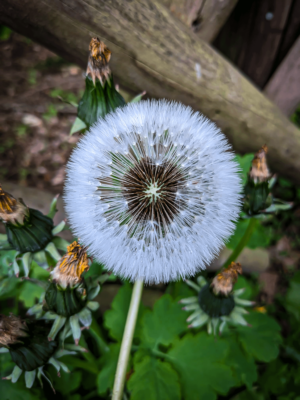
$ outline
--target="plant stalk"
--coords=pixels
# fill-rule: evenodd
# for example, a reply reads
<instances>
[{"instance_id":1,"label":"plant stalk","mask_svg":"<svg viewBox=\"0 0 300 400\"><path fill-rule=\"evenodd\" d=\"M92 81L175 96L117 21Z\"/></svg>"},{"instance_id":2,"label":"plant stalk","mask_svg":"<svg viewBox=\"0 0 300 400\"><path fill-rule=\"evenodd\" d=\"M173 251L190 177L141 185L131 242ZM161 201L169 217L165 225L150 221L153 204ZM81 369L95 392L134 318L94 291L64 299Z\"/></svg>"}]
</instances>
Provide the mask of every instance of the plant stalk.
<instances>
[{"instance_id":1,"label":"plant stalk","mask_svg":"<svg viewBox=\"0 0 300 400\"><path fill-rule=\"evenodd\" d=\"M240 241L232 253L224 264L222 268L224 268L230 265L230 263L236 260L248 242L251 237L254 230L257 222L258 222L256 218L251 218L247 228L245 232Z\"/></svg>"},{"instance_id":2,"label":"plant stalk","mask_svg":"<svg viewBox=\"0 0 300 400\"><path fill-rule=\"evenodd\" d=\"M112 400L121 400L123 392L128 362L132 344L133 337L135 329L141 296L143 288L143 280L137 280L134 285L130 304L123 336L117 367L114 384Z\"/></svg>"}]
</instances>

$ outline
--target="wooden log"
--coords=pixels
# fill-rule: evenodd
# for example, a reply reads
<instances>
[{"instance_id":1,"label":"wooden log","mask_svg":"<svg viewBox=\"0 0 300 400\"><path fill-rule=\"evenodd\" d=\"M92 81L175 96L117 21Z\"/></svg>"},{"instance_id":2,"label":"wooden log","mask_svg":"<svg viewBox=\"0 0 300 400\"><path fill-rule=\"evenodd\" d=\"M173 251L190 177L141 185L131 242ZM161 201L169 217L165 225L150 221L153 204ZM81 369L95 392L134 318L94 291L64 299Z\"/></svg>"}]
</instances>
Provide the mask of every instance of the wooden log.
<instances>
[{"instance_id":1,"label":"wooden log","mask_svg":"<svg viewBox=\"0 0 300 400\"><path fill-rule=\"evenodd\" d=\"M271 78L265 88L265 93L281 110L285 115L290 116L296 109L300 102L300 35L291 49Z\"/></svg>"},{"instance_id":2,"label":"wooden log","mask_svg":"<svg viewBox=\"0 0 300 400\"><path fill-rule=\"evenodd\" d=\"M173 14L195 32L197 33L200 38L207 42L212 42L215 38L226 21L236 4L238 0L163 0L163 2L170 10Z\"/></svg>"},{"instance_id":3,"label":"wooden log","mask_svg":"<svg viewBox=\"0 0 300 400\"><path fill-rule=\"evenodd\" d=\"M269 148L268 157L271 169L300 184L300 131L286 119L276 106L261 93L230 64L220 55L177 20L171 14L159 1L141 0L124 1L118 0L70 0L66 2L55 0L0 0L0 22L48 47L63 57L84 67L86 66L90 36L99 36L112 51L111 68L119 84L132 92L140 92L145 89L150 97L181 101L200 111L216 122L228 137L236 150L243 153L256 150L266 143Z\"/></svg>"}]
</instances>

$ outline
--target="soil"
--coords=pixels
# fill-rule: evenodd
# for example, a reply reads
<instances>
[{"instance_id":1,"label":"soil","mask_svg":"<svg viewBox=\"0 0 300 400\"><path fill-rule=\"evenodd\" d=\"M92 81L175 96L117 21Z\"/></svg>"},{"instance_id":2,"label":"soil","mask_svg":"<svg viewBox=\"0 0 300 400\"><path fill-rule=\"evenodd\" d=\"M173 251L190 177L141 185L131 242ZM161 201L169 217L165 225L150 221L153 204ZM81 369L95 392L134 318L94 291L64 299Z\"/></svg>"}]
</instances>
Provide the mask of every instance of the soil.
<instances>
[{"instance_id":1,"label":"soil","mask_svg":"<svg viewBox=\"0 0 300 400\"><path fill-rule=\"evenodd\" d=\"M0 41L0 57L2 61L0 68L0 181L9 181L61 194L65 172L65 165L72 149L80 135L69 136L70 129L76 117L76 107L67 102L78 102L84 89L84 82L83 71L75 65L71 65L50 51L20 35L12 33L8 39Z\"/></svg>"}]
</instances>

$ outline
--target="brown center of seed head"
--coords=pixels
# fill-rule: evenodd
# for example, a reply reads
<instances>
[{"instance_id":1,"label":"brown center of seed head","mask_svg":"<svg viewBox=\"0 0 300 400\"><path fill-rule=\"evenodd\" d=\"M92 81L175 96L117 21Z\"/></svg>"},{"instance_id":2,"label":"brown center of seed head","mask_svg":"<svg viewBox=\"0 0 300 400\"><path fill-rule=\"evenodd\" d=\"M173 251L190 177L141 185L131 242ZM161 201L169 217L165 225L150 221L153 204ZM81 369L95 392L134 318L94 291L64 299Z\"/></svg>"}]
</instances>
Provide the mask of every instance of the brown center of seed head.
<instances>
[{"instance_id":1,"label":"brown center of seed head","mask_svg":"<svg viewBox=\"0 0 300 400\"><path fill-rule=\"evenodd\" d=\"M178 214L184 205L184 201L177 198L177 192L184 187L185 179L178 167L174 163L168 162L158 165L149 158L142 158L125 174L122 180L122 193L127 202L129 211L136 222L156 221L161 226L171 223L175 215Z\"/></svg>"}]
</instances>

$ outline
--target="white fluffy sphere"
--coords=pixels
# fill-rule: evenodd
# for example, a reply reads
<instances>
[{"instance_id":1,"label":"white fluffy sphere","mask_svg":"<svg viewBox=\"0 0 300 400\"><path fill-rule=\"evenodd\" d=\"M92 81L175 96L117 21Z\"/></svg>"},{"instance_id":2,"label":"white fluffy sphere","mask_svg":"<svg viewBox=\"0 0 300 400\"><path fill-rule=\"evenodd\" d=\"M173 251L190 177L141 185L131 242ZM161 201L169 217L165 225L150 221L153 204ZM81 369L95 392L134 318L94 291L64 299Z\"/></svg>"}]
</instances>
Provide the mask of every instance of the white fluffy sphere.
<instances>
[{"instance_id":1,"label":"white fluffy sphere","mask_svg":"<svg viewBox=\"0 0 300 400\"><path fill-rule=\"evenodd\" d=\"M233 154L229 151L230 147L225 137L213 123L199 113L179 103L170 103L166 101L142 101L118 109L103 119L99 120L81 140L72 154L68 164L64 198L71 227L84 245L89 247L89 253L116 274L131 280L143 279L147 283L168 282L193 275L210 263L234 229L234 222L239 216L241 197L241 185L237 163L233 161Z\"/></svg>"}]
</instances>

